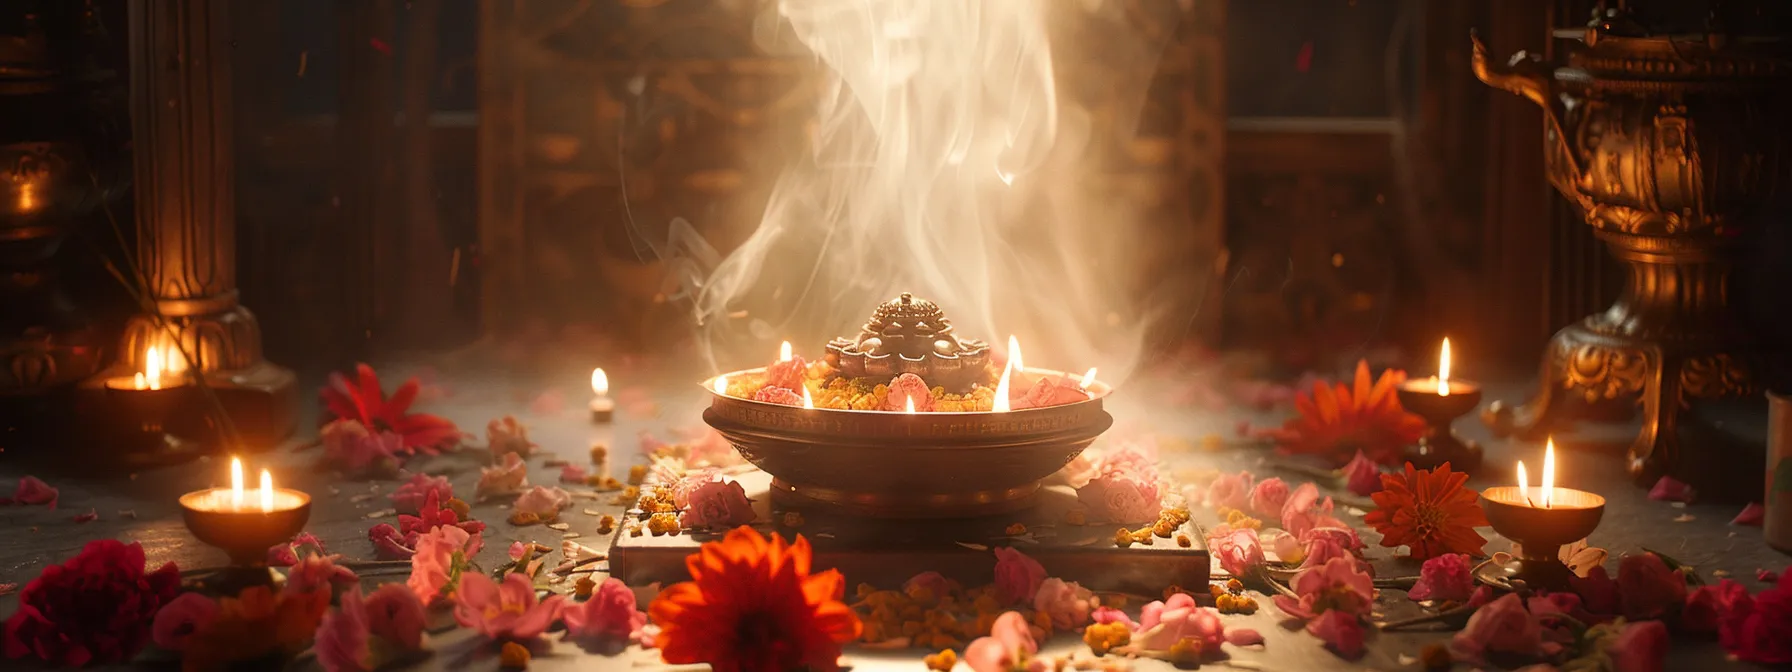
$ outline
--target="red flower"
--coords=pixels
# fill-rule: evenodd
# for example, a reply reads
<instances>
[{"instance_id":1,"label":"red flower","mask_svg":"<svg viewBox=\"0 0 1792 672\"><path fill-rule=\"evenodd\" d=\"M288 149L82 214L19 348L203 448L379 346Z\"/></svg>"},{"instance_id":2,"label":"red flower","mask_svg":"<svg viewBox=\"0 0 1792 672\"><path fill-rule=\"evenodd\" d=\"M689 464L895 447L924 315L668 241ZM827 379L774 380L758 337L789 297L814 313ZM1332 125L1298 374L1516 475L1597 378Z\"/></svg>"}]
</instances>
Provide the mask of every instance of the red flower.
<instances>
[{"instance_id":1,"label":"red flower","mask_svg":"<svg viewBox=\"0 0 1792 672\"><path fill-rule=\"evenodd\" d=\"M414 377L398 387L390 398L385 397L377 374L367 364L357 364L357 380L352 382L339 373L332 373L328 384L320 392L321 399L327 410L338 418L358 421L375 432L388 431L401 435L405 452L420 451L433 455L442 447L460 439L462 433L452 421L433 415L407 412L418 395L419 383Z\"/></svg>"},{"instance_id":2,"label":"red flower","mask_svg":"<svg viewBox=\"0 0 1792 672\"><path fill-rule=\"evenodd\" d=\"M655 641L666 663L707 663L717 672L807 669L822 672L836 670L843 644L861 635L861 622L843 601L844 579L835 569L811 575L811 547L801 535L789 546L775 533L769 541L750 527L743 526L730 531L722 541L705 543L699 552L686 558L692 581L672 585L652 601L649 610L653 622L663 628Z\"/></svg>"},{"instance_id":3,"label":"red flower","mask_svg":"<svg viewBox=\"0 0 1792 672\"><path fill-rule=\"evenodd\" d=\"M1620 562L1617 583L1623 615L1633 621L1661 618L1684 605L1687 599L1687 585L1685 575L1671 568L1656 554L1645 552L1640 554L1625 556Z\"/></svg>"},{"instance_id":4,"label":"red flower","mask_svg":"<svg viewBox=\"0 0 1792 672\"><path fill-rule=\"evenodd\" d=\"M1413 558L1422 561L1447 553L1479 555L1487 540L1473 528L1488 524L1474 491L1461 488L1468 475L1451 471L1448 463L1432 470L1418 471L1408 462L1403 474L1382 474L1383 490L1370 496L1378 508L1367 514L1363 520L1383 535L1381 546L1392 548L1407 545Z\"/></svg>"},{"instance_id":5,"label":"red flower","mask_svg":"<svg viewBox=\"0 0 1792 672\"><path fill-rule=\"evenodd\" d=\"M1355 374L1354 390L1341 383L1315 382L1312 394L1300 393L1296 399L1297 416L1288 420L1282 429L1274 434L1283 451L1300 454L1316 454L1329 457L1341 465L1359 450L1377 463L1394 464L1404 448L1424 435L1428 427L1422 418L1403 410L1395 390L1405 379L1404 372L1391 369L1384 371L1378 379L1371 378L1366 361L1359 361Z\"/></svg>"},{"instance_id":6,"label":"red flower","mask_svg":"<svg viewBox=\"0 0 1792 672\"><path fill-rule=\"evenodd\" d=\"M400 528L407 546L414 546L416 536L445 525L457 526L470 534L480 534L485 528L484 523L471 519L461 522L455 510L442 507L439 502L440 494L436 491L430 491L425 496L424 504L420 507L418 516L399 514Z\"/></svg>"},{"instance_id":7,"label":"red flower","mask_svg":"<svg viewBox=\"0 0 1792 672\"><path fill-rule=\"evenodd\" d=\"M1783 577L1776 586L1758 593L1752 601L1735 600L1720 628L1720 640L1725 649L1743 661L1781 665L1792 662L1792 582Z\"/></svg>"},{"instance_id":8,"label":"red flower","mask_svg":"<svg viewBox=\"0 0 1792 672\"><path fill-rule=\"evenodd\" d=\"M61 565L52 565L27 584L19 598L20 608L5 624L5 653L10 658L33 656L56 665L78 666L130 659L150 638L152 621L158 609L175 597L179 587L178 569L172 562L146 574L143 547L108 539L88 543L78 555Z\"/></svg>"}]
</instances>

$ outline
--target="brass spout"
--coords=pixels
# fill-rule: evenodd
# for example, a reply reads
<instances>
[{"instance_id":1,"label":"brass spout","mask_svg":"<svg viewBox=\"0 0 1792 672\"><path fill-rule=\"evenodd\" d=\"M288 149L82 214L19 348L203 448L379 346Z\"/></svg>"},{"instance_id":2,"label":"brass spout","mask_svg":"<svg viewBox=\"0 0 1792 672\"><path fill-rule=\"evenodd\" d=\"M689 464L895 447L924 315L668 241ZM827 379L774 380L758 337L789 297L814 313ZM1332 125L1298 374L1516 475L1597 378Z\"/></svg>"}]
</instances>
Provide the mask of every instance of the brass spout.
<instances>
[{"instance_id":1,"label":"brass spout","mask_svg":"<svg viewBox=\"0 0 1792 672\"><path fill-rule=\"evenodd\" d=\"M1491 65L1487 47L1478 37L1475 31L1471 28L1472 54L1472 71L1478 79L1487 85L1507 91L1523 97L1546 109L1551 109L1548 93L1549 89L1541 60L1523 51L1516 53L1504 67Z\"/></svg>"}]
</instances>

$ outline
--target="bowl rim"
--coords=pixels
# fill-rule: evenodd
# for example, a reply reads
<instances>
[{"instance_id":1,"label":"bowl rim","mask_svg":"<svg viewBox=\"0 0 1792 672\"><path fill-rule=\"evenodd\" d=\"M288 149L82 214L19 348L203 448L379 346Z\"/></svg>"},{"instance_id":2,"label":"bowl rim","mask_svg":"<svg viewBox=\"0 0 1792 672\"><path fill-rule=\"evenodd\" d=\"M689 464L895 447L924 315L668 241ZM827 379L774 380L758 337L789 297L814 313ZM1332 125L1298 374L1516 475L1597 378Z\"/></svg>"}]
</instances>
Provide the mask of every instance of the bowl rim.
<instances>
[{"instance_id":1,"label":"bowl rim","mask_svg":"<svg viewBox=\"0 0 1792 672\"><path fill-rule=\"evenodd\" d=\"M815 411L833 414L854 414L876 417L909 415L935 417L944 416L978 417L996 415L998 411L931 411L911 413L900 411L792 407L787 405L761 401L717 392L712 385L717 378L763 373L768 367L763 366L712 375L697 383L711 398L712 404L719 401L757 405L769 409L793 409L799 411ZM1097 378L1087 390L1092 393L1088 399L1049 406L1010 410L999 412L1005 414L1022 414L1072 408L1092 403L1098 403L1115 392L1115 388ZM1080 379L1081 375L1057 370L1032 367L1024 367L1020 371L1026 373L1053 374Z\"/></svg>"}]
</instances>

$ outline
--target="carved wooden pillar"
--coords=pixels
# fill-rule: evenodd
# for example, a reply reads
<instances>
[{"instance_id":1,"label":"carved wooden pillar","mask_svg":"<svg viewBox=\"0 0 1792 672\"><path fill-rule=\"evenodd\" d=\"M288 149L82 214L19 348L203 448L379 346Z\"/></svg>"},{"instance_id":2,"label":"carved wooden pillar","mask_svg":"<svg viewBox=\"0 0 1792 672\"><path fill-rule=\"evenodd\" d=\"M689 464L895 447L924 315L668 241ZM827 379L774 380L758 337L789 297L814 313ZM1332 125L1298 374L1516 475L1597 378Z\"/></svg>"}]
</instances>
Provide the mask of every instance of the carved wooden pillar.
<instances>
[{"instance_id":1,"label":"carved wooden pillar","mask_svg":"<svg viewBox=\"0 0 1792 672\"><path fill-rule=\"evenodd\" d=\"M117 364L101 379L143 371L146 348L160 345L163 352L185 351L194 359L185 366L199 371L218 396L246 441L275 441L291 432L297 408L293 373L262 358L260 329L253 314L238 302L236 271L235 173L230 89L232 40L227 0L137 0L129 3L130 94L133 142L136 243L135 258L157 312L173 327L165 328L154 314L131 318L123 334ZM170 373L180 373L181 364L170 362Z\"/></svg>"}]
</instances>

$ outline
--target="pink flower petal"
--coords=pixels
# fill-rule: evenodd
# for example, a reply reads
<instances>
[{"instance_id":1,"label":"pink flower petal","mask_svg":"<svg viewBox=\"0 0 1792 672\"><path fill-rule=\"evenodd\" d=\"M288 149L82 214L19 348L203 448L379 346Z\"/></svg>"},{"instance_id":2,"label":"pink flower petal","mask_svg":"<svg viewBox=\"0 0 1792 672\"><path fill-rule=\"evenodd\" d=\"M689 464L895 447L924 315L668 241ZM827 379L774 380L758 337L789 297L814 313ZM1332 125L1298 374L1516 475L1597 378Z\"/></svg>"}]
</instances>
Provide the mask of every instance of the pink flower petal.
<instances>
[{"instance_id":1,"label":"pink flower petal","mask_svg":"<svg viewBox=\"0 0 1792 672\"><path fill-rule=\"evenodd\" d=\"M94 521L98 519L98 515L96 511L90 509L88 512L79 514L73 518L73 522L77 524L85 523Z\"/></svg>"},{"instance_id":2,"label":"pink flower petal","mask_svg":"<svg viewBox=\"0 0 1792 672\"><path fill-rule=\"evenodd\" d=\"M52 509L56 508L59 491L41 480L33 476L25 476L20 480L12 499L18 503L32 505L46 505Z\"/></svg>"},{"instance_id":3,"label":"pink flower petal","mask_svg":"<svg viewBox=\"0 0 1792 672\"><path fill-rule=\"evenodd\" d=\"M1225 636L1226 641L1235 646L1251 646L1264 644L1264 637L1257 630L1246 628L1234 628L1226 631Z\"/></svg>"},{"instance_id":4,"label":"pink flower petal","mask_svg":"<svg viewBox=\"0 0 1792 672\"><path fill-rule=\"evenodd\" d=\"M1777 582L1779 578L1779 574L1773 571L1765 569L1758 569L1756 574L1757 580L1766 583L1773 583Z\"/></svg>"},{"instance_id":5,"label":"pink flower petal","mask_svg":"<svg viewBox=\"0 0 1792 672\"><path fill-rule=\"evenodd\" d=\"M1763 525L1765 511L1763 506L1759 502L1750 504L1737 515L1729 524L1736 525L1754 526L1758 527Z\"/></svg>"},{"instance_id":6,"label":"pink flower petal","mask_svg":"<svg viewBox=\"0 0 1792 672\"><path fill-rule=\"evenodd\" d=\"M1669 476L1662 476L1648 493L1650 499L1659 501L1692 502L1696 494L1693 488L1682 482Z\"/></svg>"}]
</instances>

